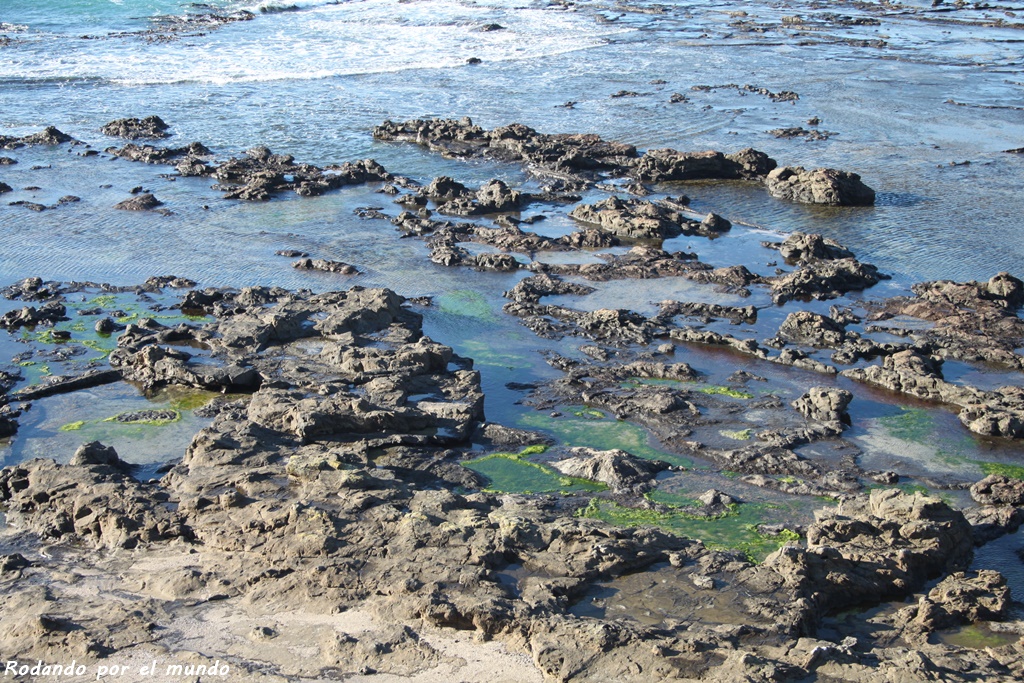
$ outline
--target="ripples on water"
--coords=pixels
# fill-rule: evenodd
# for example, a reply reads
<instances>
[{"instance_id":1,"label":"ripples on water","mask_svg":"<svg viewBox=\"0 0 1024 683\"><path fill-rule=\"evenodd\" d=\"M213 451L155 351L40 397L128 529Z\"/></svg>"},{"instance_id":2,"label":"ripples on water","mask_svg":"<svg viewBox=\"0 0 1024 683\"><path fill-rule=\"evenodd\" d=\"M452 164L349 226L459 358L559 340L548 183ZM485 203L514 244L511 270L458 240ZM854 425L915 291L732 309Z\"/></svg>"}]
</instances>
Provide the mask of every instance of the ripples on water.
<instances>
[{"instance_id":1,"label":"ripples on water","mask_svg":"<svg viewBox=\"0 0 1024 683\"><path fill-rule=\"evenodd\" d=\"M647 147L764 149L784 163L833 166L858 171L881 195L874 210L825 210L784 204L756 191L719 186L695 186L690 195L724 216L781 232L810 229L828 234L907 281L928 278L986 278L998 270L1019 271L1024 255L1020 221L1024 159L1001 151L1024 144L1024 111L951 105L1009 106L1020 99L1019 28L959 26L949 19L1014 22L997 10L917 15L866 10L835 2L827 12L799 2L776 8L744 2L745 16L732 16L717 3L662 3L655 13L625 12L618 6L596 2L562 8L540 3L462 3L449 0L279 3L217 2L202 6L167 0L133 3L12 0L5 5L0 53L0 129L21 134L51 123L97 145L108 144L96 130L113 117L158 113L172 124L179 140L199 139L225 155L260 142L318 164L374 155L389 167L427 179L445 164L414 149L373 144L367 130L385 118L470 115L487 127L519 120L546 132L587 131ZM14 276L39 265L39 249L55 232L77 231L79 244L73 263L98 278L132 275L123 268L111 267L99 243L129 226L140 251L163 231L154 226L139 232L136 219L109 215L104 204L92 215L24 217L18 208L0 207L0 222L25 224L0 236L6 257L27 267L5 271ZM251 272L253 264L193 261L188 243L160 243L166 264L190 263L189 274L205 281L224 281ZM244 10L256 13L253 20L149 35L140 32L168 25L165 17ZM837 135L827 141L775 140L766 130L804 124L813 115ZM695 92L691 86L734 84L797 91L801 98L793 104L727 88ZM265 212L219 210L220 221L245 220L245 227L272 228ZM843 26L834 16L880 19L881 25ZM193 184L199 204L217 201ZM687 95L689 103L669 104L673 91ZM847 43L860 40L884 41L884 48ZM56 255L54 277L70 265ZM147 169L129 168L116 173L146 176ZM635 91L638 97L609 98L619 90ZM311 212L337 200L322 197ZM505 30L480 31L494 22ZM575 100L572 110L554 106ZM472 55L484 63L466 65Z\"/></svg>"}]
</instances>

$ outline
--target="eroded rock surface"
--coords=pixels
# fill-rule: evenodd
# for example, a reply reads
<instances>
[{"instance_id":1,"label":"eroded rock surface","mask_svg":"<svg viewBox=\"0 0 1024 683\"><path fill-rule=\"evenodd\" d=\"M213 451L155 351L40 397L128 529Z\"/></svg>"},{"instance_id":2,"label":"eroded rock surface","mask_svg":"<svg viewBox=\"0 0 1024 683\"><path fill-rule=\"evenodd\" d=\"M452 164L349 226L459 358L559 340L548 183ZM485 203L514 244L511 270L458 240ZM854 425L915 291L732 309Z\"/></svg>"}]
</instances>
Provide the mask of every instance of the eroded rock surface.
<instances>
[{"instance_id":1,"label":"eroded rock surface","mask_svg":"<svg viewBox=\"0 0 1024 683\"><path fill-rule=\"evenodd\" d=\"M631 176L642 183L685 180L736 179L763 181L772 195L799 202L842 205L874 204L874 192L860 181L860 175L832 169L805 170L799 167L777 168L777 163L762 152L750 148L731 154L716 151L682 152L670 149L656 149L640 154L634 146L602 140L598 135L576 134L546 135L516 122L489 131L475 125L468 117L459 120L449 119L412 120L401 123L387 121L373 129L374 137L381 140L414 142L451 158L486 157L502 161L524 163L542 175L553 178L565 187L580 188L599 180L602 174Z\"/></svg>"},{"instance_id":2,"label":"eroded rock surface","mask_svg":"<svg viewBox=\"0 0 1024 683\"><path fill-rule=\"evenodd\" d=\"M159 139L169 137L167 131L169 127L159 116L152 115L142 118L125 118L112 121L101 128L101 132L105 135L132 140L141 139Z\"/></svg>"},{"instance_id":3,"label":"eroded rock surface","mask_svg":"<svg viewBox=\"0 0 1024 683\"><path fill-rule=\"evenodd\" d=\"M847 206L874 205L876 192L862 182L858 174L832 169L822 168L807 170L802 167L786 167L774 168L765 178L765 183L769 193L773 196L802 203Z\"/></svg>"}]
</instances>

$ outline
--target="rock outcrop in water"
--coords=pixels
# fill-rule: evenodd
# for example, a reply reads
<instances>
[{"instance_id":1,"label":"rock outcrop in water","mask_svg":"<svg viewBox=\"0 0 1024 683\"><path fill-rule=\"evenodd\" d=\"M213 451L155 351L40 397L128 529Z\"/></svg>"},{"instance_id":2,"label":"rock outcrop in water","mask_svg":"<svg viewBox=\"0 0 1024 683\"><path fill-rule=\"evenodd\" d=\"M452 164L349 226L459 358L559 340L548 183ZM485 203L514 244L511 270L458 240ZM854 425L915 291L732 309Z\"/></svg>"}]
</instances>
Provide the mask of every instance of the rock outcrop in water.
<instances>
[{"instance_id":1,"label":"rock outcrop in water","mask_svg":"<svg viewBox=\"0 0 1024 683\"><path fill-rule=\"evenodd\" d=\"M465 119L412 120L401 123L387 121L373 129L374 137L382 140L415 142L445 156L456 158L486 157L501 161L520 163L566 187L581 188L607 175L630 176L641 182L692 180L740 179L764 182L772 195L805 203L844 205L874 204L874 192L860 181L860 175L832 169L818 169L808 172L801 168L777 168L777 163L762 152L748 148L733 154L724 154L718 151L682 152L670 149L656 149L640 154L634 146L602 140L598 135L574 134L548 135L515 123L488 131Z\"/></svg>"},{"instance_id":2,"label":"rock outcrop in water","mask_svg":"<svg viewBox=\"0 0 1024 683\"><path fill-rule=\"evenodd\" d=\"M125 118L112 121L101 128L101 132L105 135L132 140L143 139L162 139L170 135L166 132L170 126L158 116L152 115L141 119L137 118Z\"/></svg>"},{"instance_id":3,"label":"rock outcrop in water","mask_svg":"<svg viewBox=\"0 0 1024 683\"><path fill-rule=\"evenodd\" d=\"M251 201L267 201L278 193L290 190L302 196L316 196L344 186L374 181L387 181L392 177L384 168L371 159L320 168L314 165L296 163L292 156L275 154L266 146L257 146L249 149L244 157L230 159L212 167L208 161L213 153L201 143L195 142L185 147L168 148L130 143L121 148L107 148L108 153L133 161L157 164L171 164L182 176L208 176L220 181L214 188L225 192L224 198Z\"/></svg>"},{"instance_id":4,"label":"rock outcrop in water","mask_svg":"<svg viewBox=\"0 0 1024 683\"><path fill-rule=\"evenodd\" d=\"M114 206L115 209L131 211L143 211L150 210L162 205L163 203L152 194L148 193L142 193L120 202Z\"/></svg>"},{"instance_id":5,"label":"rock outcrop in water","mask_svg":"<svg viewBox=\"0 0 1024 683\"><path fill-rule=\"evenodd\" d=\"M821 168L808 171L802 167L781 167L773 170L765 177L764 181L769 193L773 196L802 203L847 206L869 206L874 204L875 192L864 184L858 174L835 170Z\"/></svg>"},{"instance_id":6,"label":"rock outcrop in water","mask_svg":"<svg viewBox=\"0 0 1024 683\"><path fill-rule=\"evenodd\" d=\"M66 143L70 143L81 144L76 140L53 126L48 126L43 131L36 133L20 137L16 137L0 135L0 148L5 149L17 149L24 146L45 145L51 146Z\"/></svg>"}]
</instances>

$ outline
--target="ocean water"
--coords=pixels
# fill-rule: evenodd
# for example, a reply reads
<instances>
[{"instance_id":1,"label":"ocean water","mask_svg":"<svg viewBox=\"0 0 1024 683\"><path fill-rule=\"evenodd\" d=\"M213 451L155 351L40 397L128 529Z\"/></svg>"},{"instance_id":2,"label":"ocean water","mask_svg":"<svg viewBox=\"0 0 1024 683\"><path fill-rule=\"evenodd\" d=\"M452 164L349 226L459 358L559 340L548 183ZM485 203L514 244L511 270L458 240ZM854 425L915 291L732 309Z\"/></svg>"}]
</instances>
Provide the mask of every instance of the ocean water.
<instances>
[{"instance_id":1,"label":"ocean water","mask_svg":"<svg viewBox=\"0 0 1024 683\"><path fill-rule=\"evenodd\" d=\"M368 130L385 119L467 115L487 127L519 121L545 132L593 132L645 148L764 149L784 164L835 167L859 172L880 194L874 209L824 210L780 202L747 187L705 185L689 192L698 206L770 231L814 230L834 237L905 282L938 278L987 278L999 270L1021 271L1024 157L1003 152L1024 145L1024 84L1020 48L1024 3L1001 3L998 9L938 11L921 1L883 8L861 3L821 3L603 2L396 0L261 2L222 0L200 3L165 0L5 0L0 8L0 132L20 135L51 124L99 148L115 143L99 134L99 127L116 117L158 114L171 124L175 143L199 139L224 157L259 143L317 164L374 156L393 171L426 178L446 171L466 181L489 175L515 178L520 169L455 166L413 148L374 143ZM111 214L106 203L90 214L88 203L100 185L122 178L136 186L154 174L125 162L56 164L51 154L24 151L25 163L0 170L0 178L17 189L0 206L0 273L8 280L30 274L130 281L169 269L210 284L273 279L257 255L239 251L236 236L275 227L293 232L304 216L319 224L326 213L342 234L357 220L336 211L337 198L272 203L269 207L221 207L201 218L172 205L188 226L173 226L177 235L203 226L205 259L189 240L166 242L166 221ZM73 209L32 215L7 203L79 188L85 202ZM766 131L806 124L812 116L835 135L826 141L779 140ZM796 91L800 100L785 103L735 88L692 90L693 86L730 84ZM182 206L218 202L202 182L179 182ZM27 169L33 164L55 166L58 182L34 183ZM131 232L130 251L109 249ZM219 23L209 17L240 18L245 11L252 19ZM687 95L688 103L669 103L674 92ZM638 93L637 97L609 97L622 89Z\"/></svg>"}]
</instances>

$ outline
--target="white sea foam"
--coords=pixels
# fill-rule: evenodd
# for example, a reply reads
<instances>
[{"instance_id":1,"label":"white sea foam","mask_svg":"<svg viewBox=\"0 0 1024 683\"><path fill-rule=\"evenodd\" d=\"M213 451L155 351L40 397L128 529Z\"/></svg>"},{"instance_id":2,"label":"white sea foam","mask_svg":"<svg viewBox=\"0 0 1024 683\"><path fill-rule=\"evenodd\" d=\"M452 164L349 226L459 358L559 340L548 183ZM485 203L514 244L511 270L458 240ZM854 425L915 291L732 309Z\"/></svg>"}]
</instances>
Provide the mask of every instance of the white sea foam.
<instances>
[{"instance_id":1,"label":"white sea foam","mask_svg":"<svg viewBox=\"0 0 1024 683\"><path fill-rule=\"evenodd\" d=\"M486 63L541 58L602 45L607 37L630 29L604 26L581 14L537 8L504 9L445 0L396 3L392 0L368 0L361 2L306 2L308 11L282 13L223 26L204 35L189 36L167 43L154 42L135 36L90 40L63 38L58 50L53 43L57 36L39 36L29 44L0 53L0 73L18 74L19 80L53 79L86 80L99 79L125 85L149 85L191 82L218 84L296 79L303 80L360 74L463 66L474 57ZM482 31L481 26L499 20L504 30Z\"/></svg>"}]
</instances>

